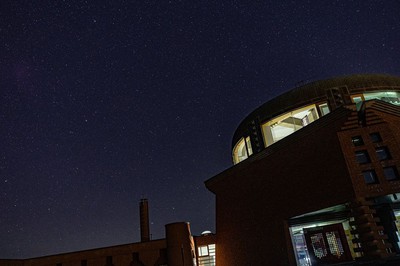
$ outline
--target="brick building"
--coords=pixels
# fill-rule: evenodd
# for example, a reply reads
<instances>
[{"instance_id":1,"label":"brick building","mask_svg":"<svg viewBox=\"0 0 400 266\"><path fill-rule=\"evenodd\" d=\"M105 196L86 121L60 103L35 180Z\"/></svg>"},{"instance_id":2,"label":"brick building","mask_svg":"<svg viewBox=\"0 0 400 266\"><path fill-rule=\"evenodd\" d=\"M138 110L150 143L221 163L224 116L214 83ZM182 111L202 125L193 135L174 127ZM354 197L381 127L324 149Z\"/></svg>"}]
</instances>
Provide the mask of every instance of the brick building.
<instances>
[{"instance_id":1,"label":"brick building","mask_svg":"<svg viewBox=\"0 0 400 266\"><path fill-rule=\"evenodd\" d=\"M305 266L344 263L351 264L368 261L392 263L400 265L399 261L393 262L399 251L398 227L400 219L400 78L384 75L355 75L310 83L294 89L275 98L261 106L247 116L238 127L233 137L232 154L234 165L230 168L206 181L206 185L216 196L217 265L300 265Z\"/></svg>"}]
</instances>

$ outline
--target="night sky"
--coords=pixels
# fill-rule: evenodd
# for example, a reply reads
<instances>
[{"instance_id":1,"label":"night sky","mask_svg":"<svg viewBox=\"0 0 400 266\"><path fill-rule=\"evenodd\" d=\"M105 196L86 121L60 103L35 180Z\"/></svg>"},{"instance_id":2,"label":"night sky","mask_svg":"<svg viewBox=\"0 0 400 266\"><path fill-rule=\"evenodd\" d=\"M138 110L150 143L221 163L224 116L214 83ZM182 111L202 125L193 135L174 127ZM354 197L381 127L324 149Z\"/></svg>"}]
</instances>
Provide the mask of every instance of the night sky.
<instances>
[{"instance_id":1,"label":"night sky","mask_svg":"<svg viewBox=\"0 0 400 266\"><path fill-rule=\"evenodd\" d=\"M355 73L383 73L400 75L400 0L378 1L264 1L172 1L31 1L1 0L0 5L0 258L25 258L135 242L140 240L138 208L140 197L149 198L152 239L164 238L164 224L179 221L190 221L193 235L209 229L215 232L215 212L214 195L206 189L203 182L231 166L231 140L236 127L245 116L261 104L302 82Z\"/></svg>"}]
</instances>

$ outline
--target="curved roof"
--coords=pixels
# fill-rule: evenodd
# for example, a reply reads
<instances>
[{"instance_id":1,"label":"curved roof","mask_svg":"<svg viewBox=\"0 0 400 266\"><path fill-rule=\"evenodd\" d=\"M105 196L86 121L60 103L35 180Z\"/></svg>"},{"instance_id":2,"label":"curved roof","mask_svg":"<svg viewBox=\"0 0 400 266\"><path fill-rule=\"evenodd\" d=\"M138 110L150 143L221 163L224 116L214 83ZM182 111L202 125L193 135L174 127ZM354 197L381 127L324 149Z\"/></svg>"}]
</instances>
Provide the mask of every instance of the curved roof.
<instances>
[{"instance_id":1,"label":"curved roof","mask_svg":"<svg viewBox=\"0 0 400 266\"><path fill-rule=\"evenodd\" d=\"M296 108L321 101L328 101L327 92L328 90L336 88L347 87L348 92L351 94L361 93L370 90L389 90L391 89L400 90L400 77L383 74L358 74L355 75L340 77L312 82L302 86L293 89L276 97L262 105L248 115L239 125L234 134L232 141L232 149L240 139L245 136L250 134L251 128L255 126L258 127L263 122Z\"/></svg>"}]
</instances>

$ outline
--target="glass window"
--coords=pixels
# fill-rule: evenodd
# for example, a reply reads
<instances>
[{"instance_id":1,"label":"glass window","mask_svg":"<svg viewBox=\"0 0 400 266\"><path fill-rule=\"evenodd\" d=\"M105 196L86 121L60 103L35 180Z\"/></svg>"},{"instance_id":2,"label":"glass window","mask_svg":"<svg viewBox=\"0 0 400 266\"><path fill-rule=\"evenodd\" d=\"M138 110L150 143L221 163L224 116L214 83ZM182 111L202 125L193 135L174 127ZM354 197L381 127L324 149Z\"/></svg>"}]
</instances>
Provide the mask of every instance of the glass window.
<instances>
[{"instance_id":1,"label":"glass window","mask_svg":"<svg viewBox=\"0 0 400 266\"><path fill-rule=\"evenodd\" d=\"M212 244L208 245L210 255L215 255L216 245L215 244Z\"/></svg>"},{"instance_id":2,"label":"glass window","mask_svg":"<svg viewBox=\"0 0 400 266\"><path fill-rule=\"evenodd\" d=\"M396 105L400 105L400 94L399 92L387 91L381 91L377 92L368 92L363 94L363 95L366 101L367 100L377 99Z\"/></svg>"},{"instance_id":3,"label":"glass window","mask_svg":"<svg viewBox=\"0 0 400 266\"><path fill-rule=\"evenodd\" d=\"M246 138L241 138L234 148L233 151L233 160L234 164L236 164L248 158L248 156L249 156L253 154L250 137L244 137Z\"/></svg>"},{"instance_id":4,"label":"glass window","mask_svg":"<svg viewBox=\"0 0 400 266\"><path fill-rule=\"evenodd\" d=\"M198 260L198 265L201 266L215 266L216 264L216 249L215 244L210 244L207 246L202 246L198 247L198 255L199 253Z\"/></svg>"},{"instance_id":5,"label":"glass window","mask_svg":"<svg viewBox=\"0 0 400 266\"><path fill-rule=\"evenodd\" d=\"M208 246L202 246L198 247L198 250L199 256L206 256L210 255L208 253Z\"/></svg>"},{"instance_id":6,"label":"glass window","mask_svg":"<svg viewBox=\"0 0 400 266\"><path fill-rule=\"evenodd\" d=\"M359 146L364 145L364 144L363 140L361 136L356 136L352 137L352 142L354 145L355 146Z\"/></svg>"},{"instance_id":7,"label":"glass window","mask_svg":"<svg viewBox=\"0 0 400 266\"><path fill-rule=\"evenodd\" d=\"M383 168L384 172L384 177L385 175L386 180L388 180L390 181L399 179L399 174L396 167L392 166L393 167L387 167Z\"/></svg>"},{"instance_id":8,"label":"glass window","mask_svg":"<svg viewBox=\"0 0 400 266\"><path fill-rule=\"evenodd\" d=\"M366 150L362 150L360 151L356 151L355 155L356 155L357 162L361 164L368 163L370 162L370 158L367 151Z\"/></svg>"},{"instance_id":9,"label":"glass window","mask_svg":"<svg viewBox=\"0 0 400 266\"><path fill-rule=\"evenodd\" d=\"M313 122L319 118L318 115L317 110L315 105L309 105L284 114L274 118L265 123L261 125L264 138L265 145L268 146L284 138L289 135Z\"/></svg>"},{"instance_id":10,"label":"glass window","mask_svg":"<svg viewBox=\"0 0 400 266\"><path fill-rule=\"evenodd\" d=\"M253 154L252 148L251 144L250 137L246 137L246 142L248 154L249 156Z\"/></svg>"},{"instance_id":11,"label":"glass window","mask_svg":"<svg viewBox=\"0 0 400 266\"><path fill-rule=\"evenodd\" d=\"M374 143L383 141L382 140L382 139L379 133L377 132L373 133L371 133L370 135L371 141Z\"/></svg>"},{"instance_id":12,"label":"glass window","mask_svg":"<svg viewBox=\"0 0 400 266\"><path fill-rule=\"evenodd\" d=\"M376 148L376 153L379 160L386 160L391 158L389 151L386 147L380 147Z\"/></svg>"},{"instance_id":13,"label":"glass window","mask_svg":"<svg viewBox=\"0 0 400 266\"><path fill-rule=\"evenodd\" d=\"M319 107L320 112L322 115L323 116L329 113L330 113L330 111L327 103L323 103L325 104L321 104L317 107Z\"/></svg>"},{"instance_id":14,"label":"glass window","mask_svg":"<svg viewBox=\"0 0 400 266\"><path fill-rule=\"evenodd\" d=\"M378 178L377 180L376 172L373 170L367 170L369 171L364 171L362 172L364 179L364 180L366 184L373 184L378 183Z\"/></svg>"},{"instance_id":15,"label":"glass window","mask_svg":"<svg viewBox=\"0 0 400 266\"><path fill-rule=\"evenodd\" d=\"M360 110L361 107L364 100L364 98L362 94L355 94L357 95L352 95L351 97L351 101L356 104L356 109L359 110Z\"/></svg>"},{"instance_id":16,"label":"glass window","mask_svg":"<svg viewBox=\"0 0 400 266\"><path fill-rule=\"evenodd\" d=\"M362 101L377 99L396 105L400 105L400 92L388 91L381 91L377 92L367 92L363 94L352 95L351 98L353 103L357 104L358 107L360 105Z\"/></svg>"},{"instance_id":17,"label":"glass window","mask_svg":"<svg viewBox=\"0 0 400 266\"><path fill-rule=\"evenodd\" d=\"M233 158L234 164L236 164L244 160L248 157L246 149L246 147L244 139L242 138L236 145L234 148L233 153Z\"/></svg>"},{"instance_id":18,"label":"glass window","mask_svg":"<svg viewBox=\"0 0 400 266\"><path fill-rule=\"evenodd\" d=\"M360 96L358 97L357 95L356 97L352 97L352 102L354 102L356 104L363 101L362 97Z\"/></svg>"}]
</instances>

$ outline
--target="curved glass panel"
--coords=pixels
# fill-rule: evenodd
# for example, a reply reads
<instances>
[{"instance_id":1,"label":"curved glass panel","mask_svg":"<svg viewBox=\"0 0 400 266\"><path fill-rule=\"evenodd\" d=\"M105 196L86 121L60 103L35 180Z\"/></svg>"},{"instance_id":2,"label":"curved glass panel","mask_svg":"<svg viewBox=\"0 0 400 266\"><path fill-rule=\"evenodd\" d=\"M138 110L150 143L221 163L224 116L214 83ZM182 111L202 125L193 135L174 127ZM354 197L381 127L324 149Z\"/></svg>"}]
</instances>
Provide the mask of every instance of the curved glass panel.
<instances>
[{"instance_id":1,"label":"curved glass panel","mask_svg":"<svg viewBox=\"0 0 400 266\"><path fill-rule=\"evenodd\" d=\"M236 164L244 160L248 157L247 155L245 142L243 138L235 145L233 152L233 158L234 164Z\"/></svg>"},{"instance_id":2,"label":"curved glass panel","mask_svg":"<svg viewBox=\"0 0 400 266\"><path fill-rule=\"evenodd\" d=\"M235 146L233 150L233 160L234 164L236 164L248 158L248 156L252 155L252 149L251 144L250 137L244 137L246 138L241 138L237 144Z\"/></svg>"},{"instance_id":3,"label":"curved glass panel","mask_svg":"<svg viewBox=\"0 0 400 266\"><path fill-rule=\"evenodd\" d=\"M363 94L364 98L367 102L367 100L377 99L396 105L400 105L400 92L388 91L382 91L380 92L367 92Z\"/></svg>"},{"instance_id":4,"label":"curved glass panel","mask_svg":"<svg viewBox=\"0 0 400 266\"><path fill-rule=\"evenodd\" d=\"M250 137L246 137L246 141L247 151L249 156L253 154L252 148L251 144Z\"/></svg>"},{"instance_id":5,"label":"curved glass panel","mask_svg":"<svg viewBox=\"0 0 400 266\"><path fill-rule=\"evenodd\" d=\"M380 100L396 105L400 106L400 92L392 91L380 91L376 92L368 92L361 94L357 94L351 95L351 98L352 102L356 104L358 110L360 109L363 101L366 101L376 99Z\"/></svg>"},{"instance_id":6,"label":"curved glass panel","mask_svg":"<svg viewBox=\"0 0 400 266\"><path fill-rule=\"evenodd\" d=\"M262 130L266 147L284 138L298 130L306 126L319 118L315 103L292 111L279 116L272 119L261 125Z\"/></svg>"}]
</instances>

